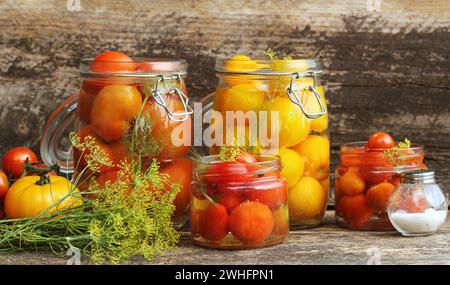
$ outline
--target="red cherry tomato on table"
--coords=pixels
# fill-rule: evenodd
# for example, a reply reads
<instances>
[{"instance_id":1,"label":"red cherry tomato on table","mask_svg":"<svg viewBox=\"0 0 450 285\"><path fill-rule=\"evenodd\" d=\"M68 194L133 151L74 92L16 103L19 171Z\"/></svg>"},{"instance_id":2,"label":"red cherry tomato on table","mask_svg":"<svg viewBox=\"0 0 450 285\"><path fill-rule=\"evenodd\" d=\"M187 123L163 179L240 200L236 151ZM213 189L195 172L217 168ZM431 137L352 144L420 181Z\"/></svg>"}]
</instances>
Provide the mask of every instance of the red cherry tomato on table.
<instances>
[{"instance_id":1,"label":"red cherry tomato on table","mask_svg":"<svg viewBox=\"0 0 450 285\"><path fill-rule=\"evenodd\" d=\"M135 72L137 69L137 64L127 55L123 53L114 51L106 51L96 56L94 60L91 64L91 70L95 72L102 73L118 73L125 72L123 73L131 72Z\"/></svg>"},{"instance_id":2,"label":"red cherry tomato on table","mask_svg":"<svg viewBox=\"0 0 450 285\"><path fill-rule=\"evenodd\" d=\"M388 134L384 132L375 132L370 138L367 145L369 149L383 149L392 148L396 145L392 137Z\"/></svg>"},{"instance_id":3,"label":"red cherry tomato on table","mask_svg":"<svg viewBox=\"0 0 450 285\"><path fill-rule=\"evenodd\" d=\"M248 169L245 164L236 162L224 161L218 161L212 163L209 167L204 177L205 182L212 184L218 184L234 182L244 182L250 180Z\"/></svg>"},{"instance_id":4,"label":"red cherry tomato on table","mask_svg":"<svg viewBox=\"0 0 450 285\"><path fill-rule=\"evenodd\" d=\"M6 195L7 192L9 188L9 183L8 179L6 175L3 171L0 171L0 200L3 200Z\"/></svg>"},{"instance_id":5,"label":"red cherry tomato on table","mask_svg":"<svg viewBox=\"0 0 450 285\"><path fill-rule=\"evenodd\" d=\"M9 177L14 178L19 178L22 174L24 170L23 167L27 159L29 163L37 162L37 157L35 153L30 149L26 147L16 147L11 149L4 154L3 159L3 170Z\"/></svg>"}]
</instances>

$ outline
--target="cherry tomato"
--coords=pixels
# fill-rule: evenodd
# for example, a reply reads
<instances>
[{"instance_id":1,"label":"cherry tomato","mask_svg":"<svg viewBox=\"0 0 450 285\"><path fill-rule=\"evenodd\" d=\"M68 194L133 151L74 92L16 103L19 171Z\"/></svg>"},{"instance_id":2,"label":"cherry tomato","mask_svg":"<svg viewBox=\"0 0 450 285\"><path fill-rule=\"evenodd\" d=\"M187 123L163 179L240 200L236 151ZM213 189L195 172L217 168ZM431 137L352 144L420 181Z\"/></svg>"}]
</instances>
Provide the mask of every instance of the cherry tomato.
<instances>
[{"instance_id":1,"label":"cherry tomato","mask_svg":"<svg viewBox=\"0 0 450 285\"><path fill-rule=\"evenodd\" d=\"M212 163L208 169L204 177L205 182L212 184L218 184L234 182L244 182L250 180L248 169L245 164L235 162L223 161L218 161Z\"/></svg>"},{"instance_id":2,"label":"cherry tomato","mask_svg":"<svg viewBox=\"0 0 450 285\"><path fill-rule=\"evenodd\" d=\"M260 181L253 183L251 187L245 191L246 195L245 195L248 200L251 201L259 202L266 205L271 209L275 209L282 205L287 204L288 198L287 185L285 180L278 182L276 180L268 178L270 179L263 179Z\"/></svg>"},{"instance_id":3,"label":"cherry tomato","mask_svg":"<svg viewBox=\"0 0 450 285\"><path fill-rule=\"evenodd\" d=\"M380 131L373 134L370 138L367 145L369 149L383 149L392 148L396 145L392 137L388 134Z\"/></svg>"},{"instance_id":4,"label":"cherry tomato","mask_svg":"<svg viewBox=\"0 0 450 285\"><path fill-rule=\"evenodd\" d=\"M205 239L213 241L218 241L222 239L226 236L228 232L228 228L229 216L225 207L221 204L217 204L215 205L211 204L202 214L200 218L199 225L199 232Z\"/></svg>"},{"instance_id":5,"label":"cherry tomato","mask_svg":"<svg viewBox=\"0 0 450 285\"><path fill-rule=\"evenodd\" d=\"M78 96L77 113L80 120L86 124L90 124L90 117L93 104L97 94L105 85L99 82L95 81L91 81L85 80L82 84L80 92Z\"/></svg>"},{"instance_id":6,"label":"cherry tomato","mask_svg":"<svg viewBox=\"0 0 450 285\"><path fill-rule=\"evenodd\" d=\"M91 70L95 72L102 73L112 73L131 72L135 72L137 69L137 64L127 55L123 53L114 51L106 51L96 56L94 60L91 64Z\"/></svg>"},{"instance_id":7,"label":"cherry tomato","mask_svg":"<svg viewBox=\"0 0 450 285\"><path fill-rule=\"evenodd\" d=\"M160 174L167 174L169 177L169 181L170 185L165 185L167 191L170 191L170 186L175 183L178 183L181 187L174 201L175 209L174 215L176 216L183 215L188 211L191 194L191 184L193 172L193 164L191 160L187 158L182 157L174 160L168 165L160 169Z\"/></svg>"},{"instance_id":8,"label":"cherry tomato","mask_svg":"<svg viewBox=\"0 0 450 285\"><path fill-rule=\"evenodd\" d=\"M163 159L167 159L184 156L190 148L191 144L191 134L192 130L191 125L191 120L190 116L186 121L174 121L170 120L166 110L155 102L152 97L145 106L145 111L149 116L153 125L152 136L156 141L162 147L158 155L158 158ZM167 108L173 113L177 113L184 112L184 107L182 102L176 97L172 95L164 95L163 97L166 103Z\"/></svg>"},{"instance_id":9,"label":"cherry tomato","mask_svg":"<svg viewBox=\"0 0 450 285\"><path fill-rule=\"evenodd\" d=\"M118 140L127 134L131 126L131 121L134 120L140 110L142 103L142 99L141 94L137 88L133 86L119 85L111 85L103 88L97 95L93 103L90 119L92 123L93 130L106 141L111 141Z\"/></svg>"},{"instance_id":10,"label":"cherry tomato","mask_svg":"<svg viewBox=\"0 0 450 285\"><path fill-rule=\"evenodd\" d=\"M237 158L235 160L236 162L243 163L256 163L257 161L257 159L251 154L247 152L241 152Z\"/></svg>"},{"instance_id":11,"label":"cherry tomato","mask_svg":"<svg viewBox=\"0 0 450 285\"><path fill-rule=\"evenodd\" d=\"M3 170L9 177L14 178L19 178L24 171L23 167L27 159L29 163L37 162L37 157L35 153L30 149L26 147L16 147L11 149L4 154L3 159Z\"/></svg>"},{"instance_id":12,"label":"cherry tomato","mask_svg":"<svg viewBox=\"0 0 450 285\"><path fill-rule=\"evenodd\" d=\"M7 192L9 188L9 183L8 179L6 175L3 171L0 171L0 200L3 200L6 195Z\"/></svg>"},{"instance_id":13,"label":"cherry tomato","mask_svg":"<svg viewBox=\"0 0 450 285\"><path fill-rule=\"evenodd\" d=\"M363 178L370 184L378 184L382 182L390 180L395 173L393 167L386 158L382 151L370 151L363 154L362 161L360 171Z\"/></svg>"}]
</instances>

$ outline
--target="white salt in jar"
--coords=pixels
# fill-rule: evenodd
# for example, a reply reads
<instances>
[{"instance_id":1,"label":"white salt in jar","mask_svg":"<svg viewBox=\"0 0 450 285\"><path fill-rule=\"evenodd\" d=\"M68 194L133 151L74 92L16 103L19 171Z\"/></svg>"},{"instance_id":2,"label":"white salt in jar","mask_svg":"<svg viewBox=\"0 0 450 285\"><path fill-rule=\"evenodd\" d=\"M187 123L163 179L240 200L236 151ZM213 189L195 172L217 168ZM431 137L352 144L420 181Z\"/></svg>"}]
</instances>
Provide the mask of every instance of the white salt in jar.
<instances>
[{"instance_id":1,"label":"white salt in jar","mask_svg":"<svg viewBox=\"0 0 450 285\"><path fill-rule=\"evenodd\" d=\"M404 236L420 236L433 234L444 224L447 216L448 208L448 204L445 196L440 187L436 184L434 171L428 170L419 170L408 172L401 174L401 182L394 191L389 201L388 208L388 212L389 218L393 226Z\"/></svg>"}]
</instances>

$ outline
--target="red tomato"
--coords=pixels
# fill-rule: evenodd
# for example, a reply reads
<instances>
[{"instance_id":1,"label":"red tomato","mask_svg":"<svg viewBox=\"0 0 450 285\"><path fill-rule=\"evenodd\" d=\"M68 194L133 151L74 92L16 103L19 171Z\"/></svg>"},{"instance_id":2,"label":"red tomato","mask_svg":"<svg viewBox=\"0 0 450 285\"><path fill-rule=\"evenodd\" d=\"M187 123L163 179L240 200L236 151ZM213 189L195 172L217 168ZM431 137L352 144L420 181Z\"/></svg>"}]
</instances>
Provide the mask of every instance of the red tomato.
<instances>
[{"instance_id":1,"label":"red tomato","mask_svg":"<svg viewBox=\"0 0 450 285\"><path fill-rule=\"evenodd\" d=\"M160 169L160 174L167 174L169 177L170 185L166 185L165 186L167 191L169 191L172 184L177 183L181 186L181 188L176 197L174 201L175 209L174 216L184 215L188 211L189 207L190 200L191 194L191 185L193 173L193 164L191 160L187 158L182 157L176 159L170 164Z\"/></svg>"},{"instance_id":2,"label":"red tomato","mask_svg":"<svg viewBox=\"0 0 450 285\"><path fill-rule=\"evenodd\" d=\"M152 97L147 103L145 107L145 111L149 116L153 125L152 136L162 148L158 154L158 158L163 159L167 159L184 156L190 148L191 144L191 135L192 129L190 116L186 121L180 122L170 120L166 110L155 102ZM163 96L167 107L171 112L176 113L184 112L184 107L181 101L176 97L171 95ZM174 137L176 141L172 141Z\"/></svg>"},{"instance_id":3,"label":"red tomato","mask_svg":"<svg viewBox=\"0 0 450 285\"><path fill-rule=\"evenodd\" d=\"M7 192L9 188L9 183L8 179L6 175L3 171L0 171L0 200L3 200L6 195Z\"/></svg>"},{"instance_id":4,"label":"red tomato","mask_svg":"<svg viewBox=\"0 0 450 285\"><path fill-rule=\"evenodd\" d=\"M390 180L395 173L393 167L386 158L382 151L369 151L363 155L362 160L360 171L363 178L370 184L378 184L382 182Z\"/></svg>"},{"instance_id":5,"label":"red tomato","mask_svg":"<svg viewBox=\"0 0 450 285\"><path fill-rule=\"evenodd\" d=\"M369 149L383 149L392 148L396 145L392 137L388 134L384 132L375 132L370 138L367 145Z\"/></svg>"},{"instance_id":6,"label":"red tomato","mask_svg":"<svg viewBox=\"0 0 450 285\"><path fill-rule=\"evenodd\" d=\"M202 214L200 218L199 225L199 231L202 236L206 239L212 241L218 241L222 239L227 235L228 231L228 227L229 217L226 207L221 204L211 204Z\"/></svg>"},{"instance_id":7,"label":"red tomato","mask_svg":"<svg viewBox=\"0 0 450 285\"><path fill-rule=\"evenodd\" d=\"M24 171L23 167L27 159L29 163L37 162L37 157L35 153L30 149L26 147L16 147L11 149L4 154L3 159L3 170L9 177L14 178L19 178Z\"/></svg>"},{"instance_id":8,"label":"red tomato","mask_svg":"<svg viewBox=\"0 0 450 285\"><path fill-rule=\"evenodd\" d=\"M218 192L210 191L210 193L214 193L212 198L226 207L228 214L231 214L233 210L237 207L244 201L241 187L235 187L227 185L219 185L218 188Z\"/></svg>"},{"instance_id":9,"label":"red tomato","mask_svg":"<svg viewBox=\"0 0 450 285\"><path fill-rule=\"evenodd\" d=\"M256 163L257 161L257 159L251 154L247 152L241 152L239 156L235 159L236 162L245 163Z\"/></svg>"},{"instance_id":10,"label":"red tomato","mask_svg":"<svg viewBox=\"0 0 450 285\"><path fill-rule=\"evenodd\" d=\"M91 64L91 70L95 72L102 73L108 73L135 72L137 69L137 64L127 55L123 53L114 51L106 51L96 56L94 60Z\"/></svg>"},{"instance_id":11,"label":"red tomato","mask_svg":"<svg viewBox=\"0 0 450 285\"><path fill-rule=\"evenodd\" d=\"M248 200L251 201L259 202L266 205L272 209L278 208L278 207L287 203L288 199L287 185L285 180L278 182L271 179L262 180L253 184L245 193Z\"/></svg>"},{"instance_id":12,"label":"red tomato","mask_svg":"<svg viewBox=\"0 0 450 285\"><path fill-rule=\"evenodd\" d=\"M248 169L245 164L235 162L223 161L218 161L212 163L208 169L204 177L205 182L212 184L218 184L234 182L244 182L249 180L250 178Z\"/></svg>"}]
</instances>

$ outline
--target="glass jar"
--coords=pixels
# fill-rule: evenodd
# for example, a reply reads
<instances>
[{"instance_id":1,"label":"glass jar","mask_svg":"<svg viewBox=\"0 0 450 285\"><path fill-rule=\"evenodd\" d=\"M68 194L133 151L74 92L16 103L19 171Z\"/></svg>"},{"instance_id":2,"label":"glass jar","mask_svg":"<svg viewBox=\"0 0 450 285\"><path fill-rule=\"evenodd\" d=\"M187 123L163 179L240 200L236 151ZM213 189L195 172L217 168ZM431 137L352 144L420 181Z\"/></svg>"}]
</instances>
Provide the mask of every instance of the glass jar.
<instances>
[{"instance_id":1,"label":"glass jar","mask_svg":"<svg viewBox=\"0 0 450 285\"><path fill-rule=\"evenodd\" d=\"M327 206L329 187L329 168L330 146L328 135L328 121L327 106L324 91L320 81L322 67L316 60L304 59L253 60L245 56L238 55L230 59L218 60L216 70L219 82L215 92L206 98L206 115L211 133L211 142L208 146L211 154L217 154L221 146L237 144L243 147L249 152L257 154L271 154L280 156L282 165L281 176L287 180L289 191L289 208L291 225L302 227L316 226L320 223Z\"/></svg>"},{"instance_id":2,"label":"glass jar","mask_svg":"<svg viewBox=\"0 0 450 285\"><path fill-rule=\"evenodd\" d=\"M130 61L102 61L90 59L83 59L80 67L81 77L81 87L79 93L72 96L60 105L50 117L42 135L41 154L44 161L49 164L56 162L61 163L63 172L74 174L74 179L79 182L78 188L83 191L88 191L90 181L94 179L99 183L116 180L121 162L139 159L140 170L145 171L154 159L159 160L161 173L168 174L170 182L181 184L181 189L174 201L175 206L174 223L178 229L185 223L189 208L193 165L191 160L184 157L191 147L191 120L190 116L193 112L189 104L184 80L187 74L187 65L185 60L178 60L158 58L135 58ZM97 146L106 153L112 162L112 166L103 166L96 172L87 169L86 157L90 154L76 149L72 151L68 137L69 131L75 131L81 141L88 136L94 138Z\"/></svg>"},{"instance_id":3,"label":"glass jar","mask_svg":"<svg viewBox=\"0 0 450 285\"><path fill-rule=\"evenodd\" d=\"M433 234L445 223L448 211L448 204L445 196L438 184L436 184L434 176L434 171L428 170L420 170L410 172L402 173L399 184L391 196L388 206L388 210L389 218L395 229L405 236L421 236Z\"/></svg>"},{"instance_id":4,"label":"glass jar","mask_svg":"<svg viewBox=\"0 0 450 285\"><path fill-rule=\"evenodd\" d=\"M388 218L387 210L387 206L389 199L395 188L400 182L401 172L427 168L423 163L424 155L424 150L422 146L414 146L407 148L377 149L366 149L367 142L355 142L342 145L340 148L340 164L336 167L335 174L335 215L338 225L357 230L389 231L394 229Z\"/></svg>"},{"instance_id":5,"label":"glass jar","mask_svg":"<svg viewBox=\"0 0 450 285\"><path fill-rule=\"evenodd\" d=\"M280 175L280 159L275 156L257 156L257 162L248 163L228 162L218 161L218 155L211 155L194 162L194 179L192 185L193 192L191 204L191 214L192 236L195 243L205 247L225 249L241 249L265 247L283 242L289 233L289 221L287 183ZM213 167L216 171L211 172Z\"/></svg>"}]
</instances>

